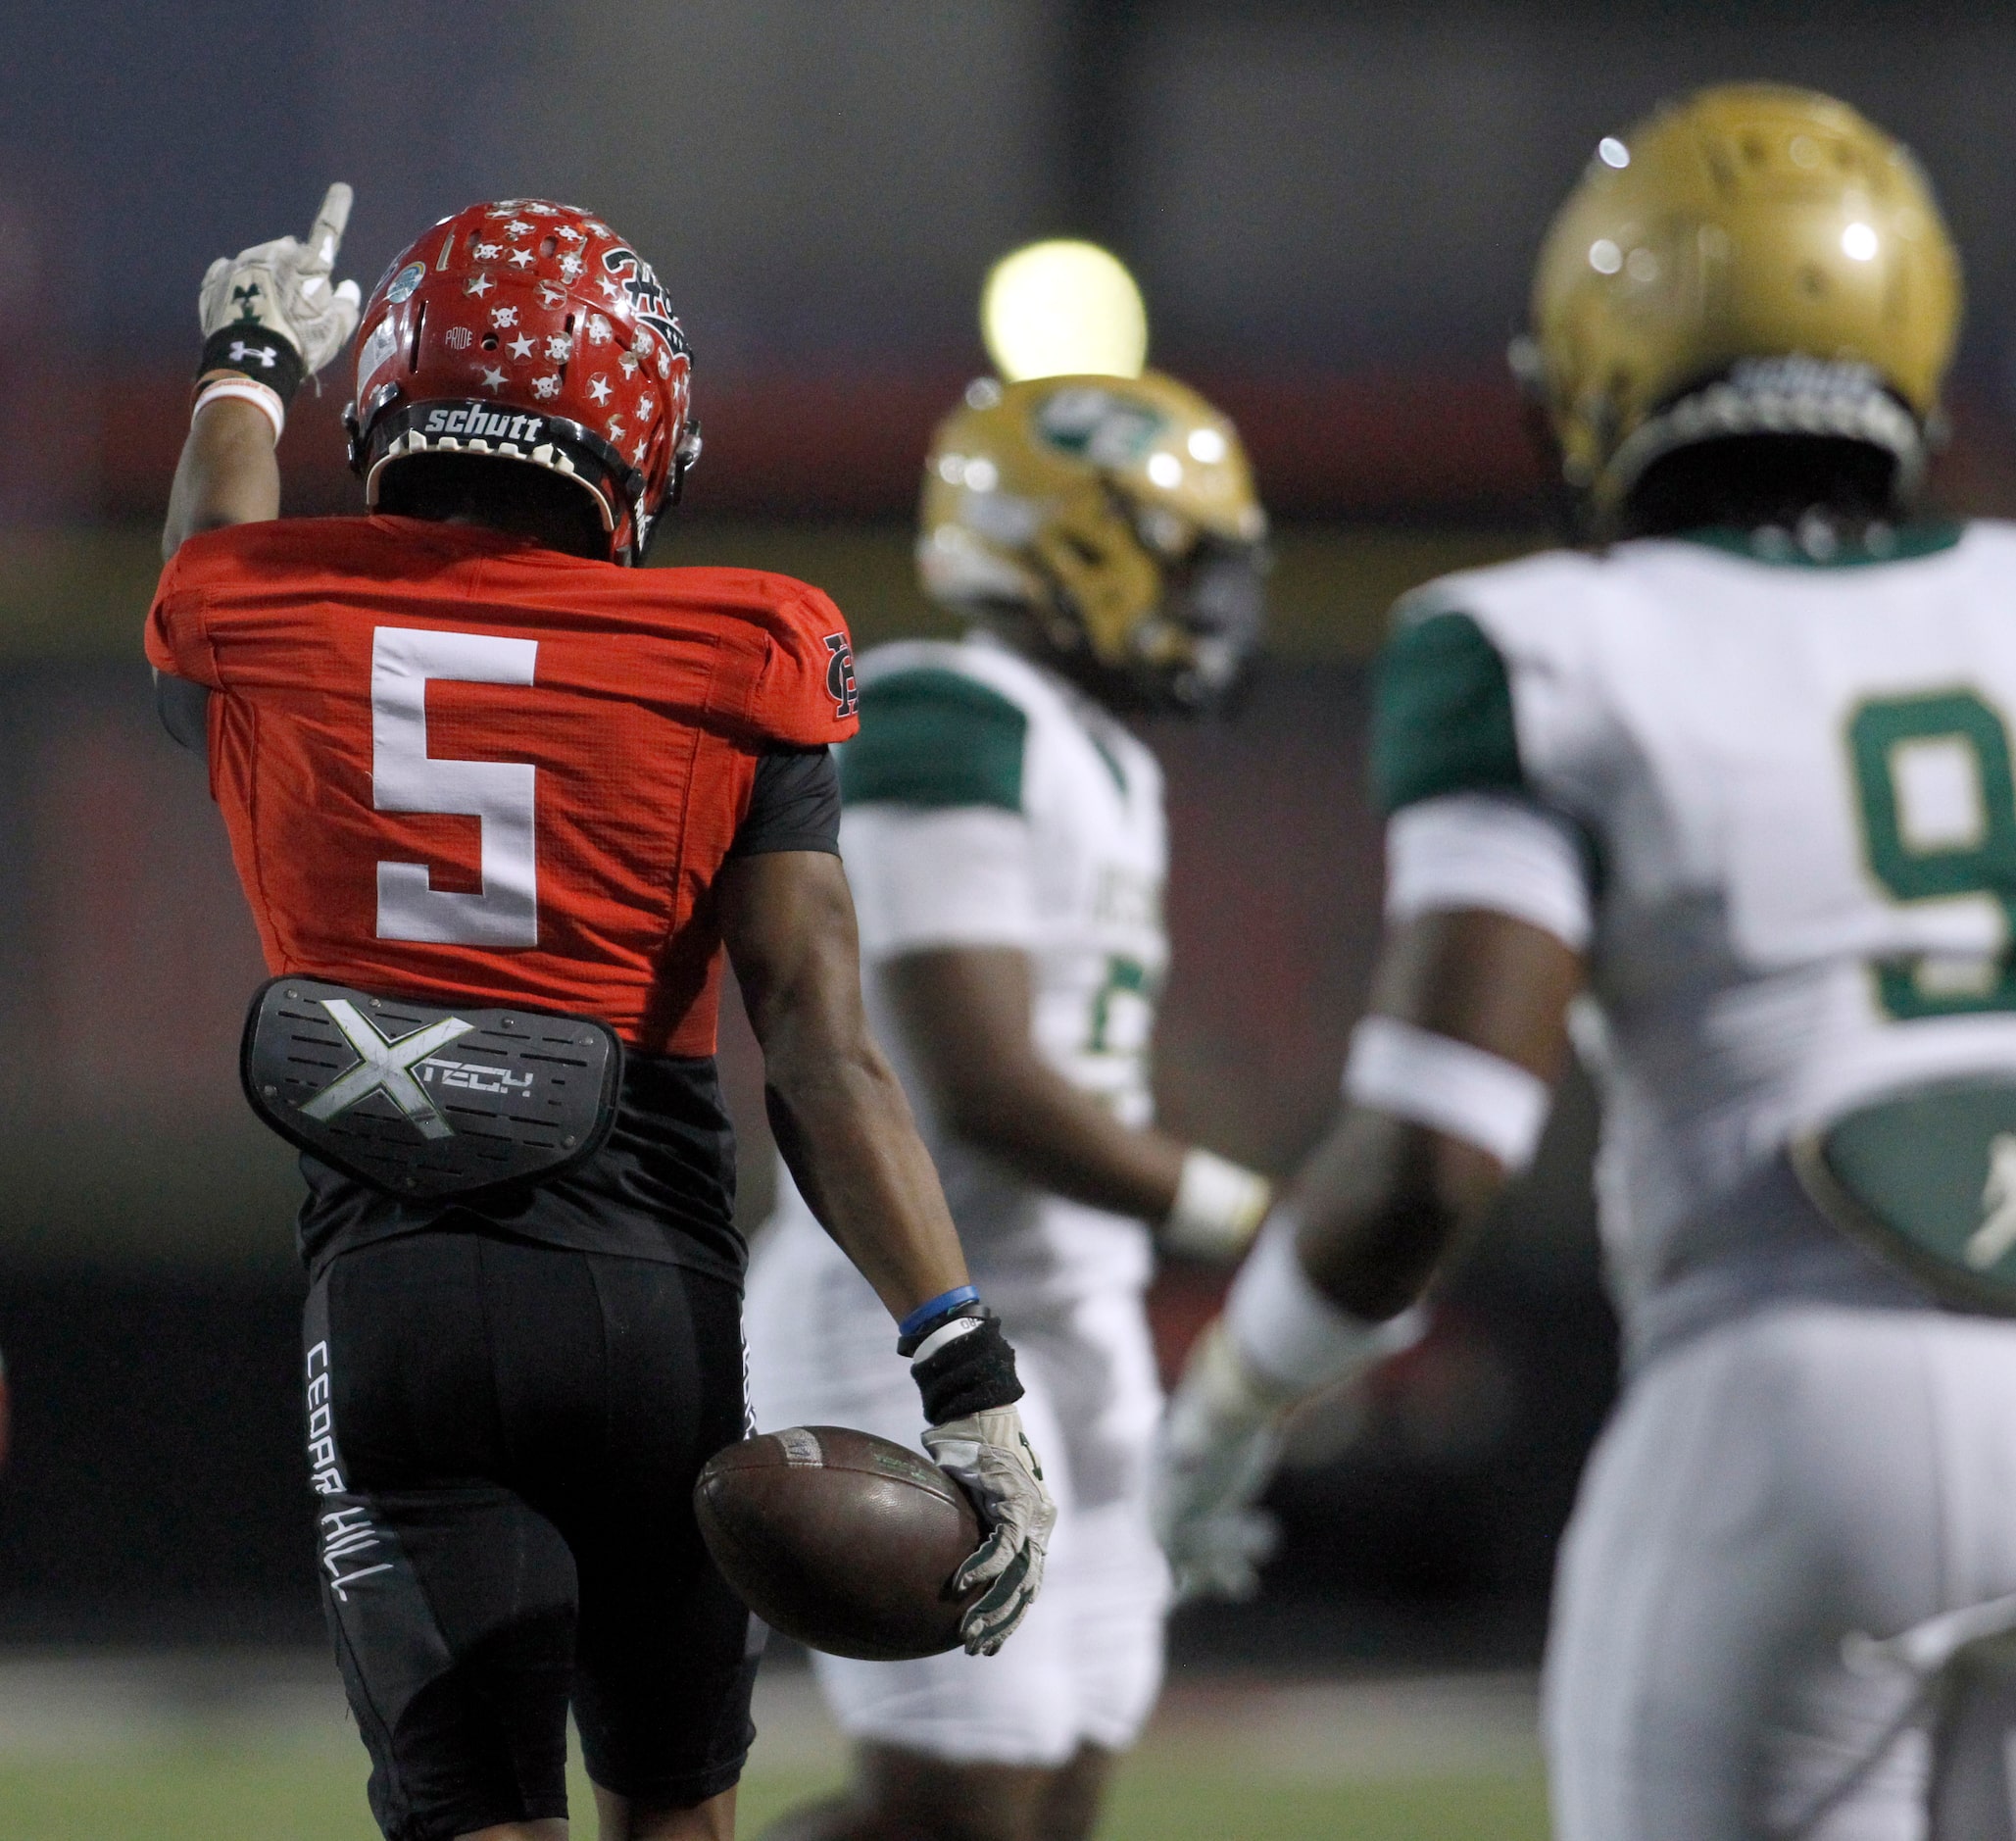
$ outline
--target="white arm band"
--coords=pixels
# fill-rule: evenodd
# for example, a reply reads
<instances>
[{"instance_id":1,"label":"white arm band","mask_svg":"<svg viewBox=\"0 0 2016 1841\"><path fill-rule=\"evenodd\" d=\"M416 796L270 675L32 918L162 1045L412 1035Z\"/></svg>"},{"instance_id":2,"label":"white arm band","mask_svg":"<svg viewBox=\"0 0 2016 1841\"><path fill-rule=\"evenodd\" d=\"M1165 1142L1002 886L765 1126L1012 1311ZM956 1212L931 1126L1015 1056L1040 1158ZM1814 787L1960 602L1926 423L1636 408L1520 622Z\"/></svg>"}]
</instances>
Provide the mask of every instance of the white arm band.
<instances>
[{"instance_id":1,"label":"white arm band","mask_svg":"<svg viewBox=\"0 0 2016 1841\"><path fill-rule=\"evenodd\" d=\"M1593 901L1581 847L1570 822L1521 798L1500 794L1464 793L1440 796L1402 808L1388 822L1386 916L1390 923L1401 924L1425 913L1474 909L1503 914L1549 931L1576 952L1587 949L1593 926Z\"/></svg>"},{"instance_id":2,"label":"white arm band","mask_svg":"<svg viewBox=\"0 0 2016 1841\"><path fill-rule=\"evenodd\" d=\"M1271 1184L1263 1177L1201 1147L1193 1147L1184 1155L1175 1200L1159 1236L1164 1250L1181 1256L1228 1261L1249 1246L1271 1201Z\"/></svg>"},{"instance_id":3,"label":"white arm band","mask_svg":"<svg viewBox=\"0 0 2016 1841\"><path fill-rule=\"evenodd\" d=\"M1271 1217L1231 1289L1223 1318L1240 1362L1285 1396L1299 1396L1345 1382L1416 1342L1425 1329L1425 1314L1417 1307L1386 1322L1368 1322L1343 1310L1320 1293L1308 1277L1296 1247L1297 1222L1292 1215L1280 1211Z\"/></svg>"},{"instance_id":4,"label":"white arm band","mask_svg":"<svg viewBox=\"0 0 2016 1841\"><path fill-rule=\"evenodd\" d=\"M1345 1097L1364 1107L1441 1131L1490 1153L1508 1172L1526 1169L1535 1154L1551 1103L1548 1083L1516 1064L1478 1048L1391 1018L1366 1016L1354 1029L1344 1078Z\"/></svg>"},{"instance_id":5,"label":"white arm band","mask_svg":"<svg viewBox=\"0 0 2016 1841\"><path fill-rule=\"evenodd\" d=\"M272 423L275 443L279 441L285 426L285 404L277 392L254 378L234 375L221 377L201 385L191 409L191 422L208 405L221 398L234 398L251 402L265 413Z\"/></svg>"}]
</instances>

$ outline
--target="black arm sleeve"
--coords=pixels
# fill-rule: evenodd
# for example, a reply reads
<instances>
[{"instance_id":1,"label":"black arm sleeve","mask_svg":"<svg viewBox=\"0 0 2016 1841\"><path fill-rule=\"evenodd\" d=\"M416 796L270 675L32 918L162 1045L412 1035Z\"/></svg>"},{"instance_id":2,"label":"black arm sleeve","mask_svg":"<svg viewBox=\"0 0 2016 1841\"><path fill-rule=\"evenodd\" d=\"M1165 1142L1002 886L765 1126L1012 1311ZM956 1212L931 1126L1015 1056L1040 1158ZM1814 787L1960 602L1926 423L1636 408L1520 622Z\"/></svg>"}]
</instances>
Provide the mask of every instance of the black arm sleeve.
<instances>
[{"instance_id":1,"label":"black arm sleeve","mask_svg":"<svg viewBox=\"0 0 2016 1841\"><path fill-rule=\"evenodd\" d=\"M727 855L730 860L761 854L796 851L813 851L839 855L838 836L841 809L840 781L830 750L823 745L806 749L772 746L760 757L750 804Z\"/></svg>"}]
</instances>

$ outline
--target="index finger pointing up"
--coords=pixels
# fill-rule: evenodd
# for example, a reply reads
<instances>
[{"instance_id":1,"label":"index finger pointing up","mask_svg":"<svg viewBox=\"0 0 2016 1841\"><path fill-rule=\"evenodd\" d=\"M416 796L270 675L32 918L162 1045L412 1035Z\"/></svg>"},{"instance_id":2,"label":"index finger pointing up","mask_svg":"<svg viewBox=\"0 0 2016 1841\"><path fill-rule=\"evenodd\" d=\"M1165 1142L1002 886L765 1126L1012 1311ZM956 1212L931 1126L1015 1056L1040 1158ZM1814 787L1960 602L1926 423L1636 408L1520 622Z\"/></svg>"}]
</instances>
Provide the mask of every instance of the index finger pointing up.
<instances>
[{"instance_id":1,"label":"index finger pointing up","mask_svg":"<svg viewBox=\"0 0 2016 1841\"><path fill-rule=\"evenodd\" d=\"M353 191L347 183L337 181L328 187L309 235L308 242L314 263L324 272L332 269L352 207Z\"/></svg>"}]
</instances>

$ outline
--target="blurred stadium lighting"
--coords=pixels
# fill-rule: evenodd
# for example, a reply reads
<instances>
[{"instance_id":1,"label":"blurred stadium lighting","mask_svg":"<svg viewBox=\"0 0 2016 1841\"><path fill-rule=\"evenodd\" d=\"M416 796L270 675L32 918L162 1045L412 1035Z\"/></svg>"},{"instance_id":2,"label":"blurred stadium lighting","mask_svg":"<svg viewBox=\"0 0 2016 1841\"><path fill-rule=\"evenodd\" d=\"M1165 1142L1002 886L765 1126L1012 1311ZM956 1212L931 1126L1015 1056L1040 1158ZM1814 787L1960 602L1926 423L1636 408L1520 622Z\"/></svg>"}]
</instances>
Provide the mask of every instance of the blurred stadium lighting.
<instances>
[{"instance_id":1,"label":"blurred stadium lighting","mask_svg":"<svg viewBox=\"0 0 2016 1841\"><path fill-rule=\"evenodd\" d=\"M1076 239L1054 239L1027 245L1001 259L989 273L982 295L981 323L986 346L1001 374L1009 381L1057 375L1140 376L1147 356L1148 330L1145 303L1133 276L1119 260L1096 244Z\"/></svg>"}]
</instances>

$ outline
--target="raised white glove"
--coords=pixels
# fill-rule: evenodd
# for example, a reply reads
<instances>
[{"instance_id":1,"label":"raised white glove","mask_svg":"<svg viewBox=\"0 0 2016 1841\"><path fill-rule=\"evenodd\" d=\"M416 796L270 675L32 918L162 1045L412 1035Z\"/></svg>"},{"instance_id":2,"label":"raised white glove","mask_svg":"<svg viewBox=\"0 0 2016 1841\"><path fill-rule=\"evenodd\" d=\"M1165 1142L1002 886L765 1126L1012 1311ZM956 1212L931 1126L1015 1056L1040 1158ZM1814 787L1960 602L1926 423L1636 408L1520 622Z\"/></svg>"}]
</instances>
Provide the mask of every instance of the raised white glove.
<instances>
[{"instance_id":1,"label":"raised white glove","mask_svg":"<svg viewBox=\"0 0 2016 1841\"><path fill-rule=\"evenodd\" d=\"M1272 1518L1254 1506L1280 1456L1282 1419L1292 1399L1243 1364L1222 1319L1214 1319L1196 1343L1164 1417L1154 1452L1150 1487L1151 1519L1171 1567L1178 1602L1199 1597L1251 1598L1258 1587L1258 1568L1274 1548L1276 1532Z\"/></svg>"},{"instance_id":2,"label":"raised white glove","mask_svg":"<svg viewBox=\"0 0 2016 1841\"><path fill-rule=\"evenodd\" d=\"M247 249L234 258L220 258L208 269L199 294L199 314L206 340L226 329L272 333L284 338L300 358L306 373L317 373L335 357L357 326L362 297L355 281L331 285L333 267L352 204L352 187L339 181L329 186L306 242L287 235Z\"/></svg>"},{"instance_id":3,"label":"raised white glove","mask_svg":"<svg viewBox=\"0 0 2016 1841\"><path fill-rule=\"evenodd\" d=\"M1043 1483L1041 1468L1013 1405L974 1413L926 1428L921 1439L934 1461L967 1491L991 1535L956 1573L952 1587L959 1594L991 1581L990 1588L967 1610L959 1630L968 1655L994 1655L1013 1631L1041 1587L1047 1544L1058 1513Z\"/></svg>"},{"instance_id":4,"label":"raised white glove","mask_svg":"<svg viewBox=\"0 0 2016 1841\"><path fill-rule=\"evenodd\" d=\"M1265 1177L1200 1147L1192 1147L1183 1158L1175 1200L1158 1237L1164 1251L1183 1257L1228 1264L1243 1255L1264 1219L1272 1199L1272 1185Z\"/></svg>"}]
</instances>

